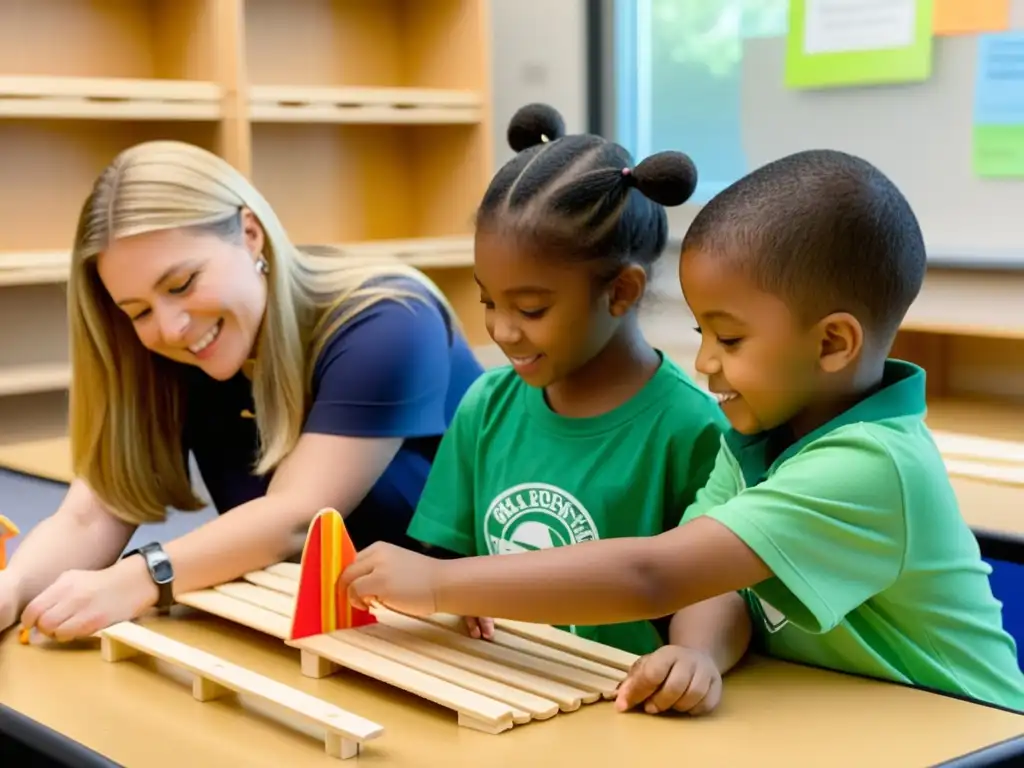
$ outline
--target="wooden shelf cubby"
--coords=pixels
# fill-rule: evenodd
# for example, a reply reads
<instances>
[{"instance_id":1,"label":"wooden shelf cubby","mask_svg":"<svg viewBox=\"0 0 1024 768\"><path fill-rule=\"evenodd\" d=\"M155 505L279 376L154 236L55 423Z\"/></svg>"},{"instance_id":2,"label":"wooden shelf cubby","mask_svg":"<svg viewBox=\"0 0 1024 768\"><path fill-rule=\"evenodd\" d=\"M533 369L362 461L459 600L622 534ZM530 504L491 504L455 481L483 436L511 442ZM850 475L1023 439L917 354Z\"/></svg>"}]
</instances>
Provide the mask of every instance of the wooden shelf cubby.
<instances>
[{"instance_id":1,"label":"wooden shelf cubby","mask_svg":"<svg viewBox=\"0 0 1024 768\"><path fill-rule=\"evenodd\" d=\"M161 138L188 141L219 154L252 179L278 213L294 243L338 246L343 253L392 255L425 271L449 297L473 345L487 343L472 267L473 214L492 174L489 0L10 0L0 6L0 199L0 466L66 479L66 413L69 382L65 296L70 246L80 206L97 174L120 150L142 141Z\"/></svg>"}]
</instances>

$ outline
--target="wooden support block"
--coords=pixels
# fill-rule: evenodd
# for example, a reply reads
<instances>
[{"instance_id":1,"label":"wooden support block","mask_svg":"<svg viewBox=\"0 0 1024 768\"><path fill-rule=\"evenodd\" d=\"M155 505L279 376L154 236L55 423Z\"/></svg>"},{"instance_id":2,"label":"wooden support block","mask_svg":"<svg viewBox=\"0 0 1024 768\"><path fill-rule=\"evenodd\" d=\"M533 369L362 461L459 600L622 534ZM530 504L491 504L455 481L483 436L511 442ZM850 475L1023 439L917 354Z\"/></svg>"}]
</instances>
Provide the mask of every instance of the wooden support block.
<instances>
[{"instance_id":1,"label":"wooden support block","mask_svg":"<svg viewBox=\"0 0 1024 768\"><path fill-rule=\"evenodd\" d=\"M325 751L340 757L356 755L362 743L381 735L383 728L377 724L290 687L130 622L122 622L101 631L101 641L110 651L104 653L104 659L115 661L127 658L122 651L126 647L161 660L194 674L193 696L200 701L210 701L232 692L249 695L264 702L277 706L325 730Z\"/></svg>"},{"instance_id":2,"label":"wooden support block","mask_svg":"<svg viewBox=\"0 0 1024 768\"><path fill-rule=\"evenodd\" d=\"M197 701L204 702L210 701L224 697L232 693L231 689L217 683L210 679L196 676L193 681L193 696Z\"/></svg>"},{"instance_id":3,"label":"wooden support block","mask_svg":"<svg viewBox=\"0 0 1024 768\"><path fill-rule=\"evenodd\" d=\"M338 665L328 659L316 655L306 650L300 650L300 664L301 672L304 676L316 679L320 679L334 674L338 669Z\"/></svg>"},{"instance_id":4,"label":"wooden support block","mask_svg":"<svg viewBox=\"0 0 1024 768\"><path fill-rule=\"evenodd\" d=\"M469 718L470 726L489 733L498 733L513 727L513 708L505 703L461 687L338 639L330 635L316 635L289 642L288 644L330 660L342 666L426 699L457 712Z\"/></svg>"}]
</instances>

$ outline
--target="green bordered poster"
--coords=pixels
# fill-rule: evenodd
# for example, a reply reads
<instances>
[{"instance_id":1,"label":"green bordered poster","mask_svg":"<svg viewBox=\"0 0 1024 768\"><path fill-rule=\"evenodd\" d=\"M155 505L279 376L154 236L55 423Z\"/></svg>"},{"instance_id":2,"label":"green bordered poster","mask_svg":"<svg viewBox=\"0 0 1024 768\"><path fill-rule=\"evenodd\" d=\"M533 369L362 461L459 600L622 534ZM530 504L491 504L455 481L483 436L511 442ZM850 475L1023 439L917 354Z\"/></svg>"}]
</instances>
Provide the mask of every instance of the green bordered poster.
<instances>
[{"instance_id":1,"label":"green bordered poster","mask_svg":"<svg viewBox=\"0 0 1024 768\"><path fill-rule=\"evenodd\" d=\"M791 88L822 88L924 81L930 77L932 68L933 0L791 0L789 32L787 38L785 84Z\"/></svg>"}]
</instances>

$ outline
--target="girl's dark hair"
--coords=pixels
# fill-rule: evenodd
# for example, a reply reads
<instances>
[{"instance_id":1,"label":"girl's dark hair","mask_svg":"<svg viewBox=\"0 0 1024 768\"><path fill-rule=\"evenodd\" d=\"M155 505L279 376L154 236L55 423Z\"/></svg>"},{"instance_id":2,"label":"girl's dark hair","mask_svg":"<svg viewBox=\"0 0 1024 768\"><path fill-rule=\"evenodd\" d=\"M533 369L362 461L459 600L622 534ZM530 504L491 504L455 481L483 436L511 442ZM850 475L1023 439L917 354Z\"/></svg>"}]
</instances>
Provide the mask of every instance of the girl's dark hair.
<instances>
[{"instance_id":1,"label":"girl's dark hair","mask_svg":"<svg viewBox=\"0 0 1024 768\"><path fill-rule=\"evenodd\" d=\"M507 133L509 144L518 154L501 168L489 186L477 214L478 227L526 239L531 244L575 259L608 261L614 267L633 262L649 268L665 250L668 232L666 206L680 206L692 196L697 182L697 168L688 156L680 152L666 151L655 154L633 167L632 157L622 146L598 136L587 134L565 135L565 125L558 111L544 104L530 104L519 109L511 120Z\"/></svg>"}]
</instances>

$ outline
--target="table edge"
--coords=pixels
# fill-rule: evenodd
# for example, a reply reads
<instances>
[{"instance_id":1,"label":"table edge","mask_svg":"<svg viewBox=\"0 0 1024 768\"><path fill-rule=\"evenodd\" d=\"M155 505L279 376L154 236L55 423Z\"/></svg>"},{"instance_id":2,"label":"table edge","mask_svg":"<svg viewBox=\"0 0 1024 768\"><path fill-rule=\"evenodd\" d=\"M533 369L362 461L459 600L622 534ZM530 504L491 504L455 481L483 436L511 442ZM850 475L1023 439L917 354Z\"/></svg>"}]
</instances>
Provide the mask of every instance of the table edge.
<instances>
[{"instance_id":1,"label":"table edge","mask_svg":"<svg viewBox=\"0 0 1024 768\"><path fill-rule=\"evenodd\" d=\"M45 725L4 704L0 704L0 739L18 741L68 768L125 768L101 754L68 736Z\"/></svg>"}]
</instances>

